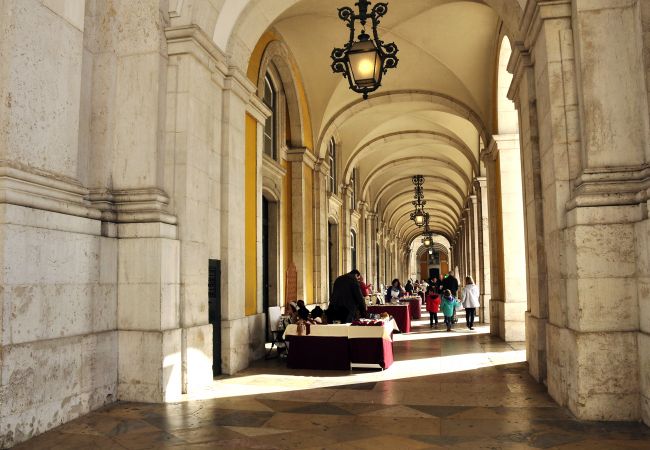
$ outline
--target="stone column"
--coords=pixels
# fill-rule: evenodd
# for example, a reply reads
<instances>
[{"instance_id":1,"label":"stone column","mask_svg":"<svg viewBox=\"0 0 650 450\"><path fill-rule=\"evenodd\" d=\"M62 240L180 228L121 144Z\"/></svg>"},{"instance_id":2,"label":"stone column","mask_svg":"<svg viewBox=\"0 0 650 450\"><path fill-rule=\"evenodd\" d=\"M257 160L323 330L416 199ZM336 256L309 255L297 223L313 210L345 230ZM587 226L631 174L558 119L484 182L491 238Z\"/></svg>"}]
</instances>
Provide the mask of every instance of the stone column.
<instances>
[{"instance_id":1,"label":"stone column","mask_svg":"<svg viewBox=\"0 0 650 450\"><path fill-rule=\"evenodd\" d=\"M324 159L319 159L314 166L314 185L313 190L314 208L314 280L315 302L320 303L327 302L329 297L329 290L327 281L328 277L328 221L327 214L329 206L327 188L329 168L329 163Z\"/></svg>"},{"instance_id":2,"label":"stone column","mask_svg":"<svg viewBox=\"0 0 650 450\"><path fill-rule=\"evenodd\" d=\"M526 348L530 374L540 382L545 382L547 370L546 331L548 319L548 304L547 271L544 223L544 206L541 182L541 172L537 105L535 89L535 76L529 52L522 48L515 47L509 68L515 75L516 83L511 87L509 95L514 101L519 114L520 134L522 146L521 151L522 176L525 214L528 308L526 315ZM557 266L552 264L554 273Z\"/></svg>"},{"instance_id":3,"label":"stone column","mask_svg":"<svg viewBox=\"0 0 650 450\"><path fill-rule=\"evenodd\" d=\"M471 274L476 284L480 286L482 281L480 269L479 256L479 232L478 209L477 195L470 195L470 207L469 209L471 229L470 237L471 253Z\"/></svg>"},{"instance_id":4,"label":"stone column","mask_svg":"<svg viewBox=\"0 0 650 450\"><path fill-rule=\"evenodd\" d=\"M498 203L495 217L498 230L499 253L492 255L498 255L499 290L493 289L491 303L493 309L492 318L496 318L497 323L493 323L493 331L506 341L525 341L525 312L527 307L526 270L521 169L518 135L495 135L488 151L495 162L496 201Z\"/></svg>"},{"instance_id":5,"label":"stone column","mask_svg":"<svg viewBox=\"0 0 650 450\"><path fill-rule=\"evenodd\" d=\"M375 212L367 212L366 215L365 225L366 237L366 252L368 256L368 262L365 275L367 283L372 283L376 291L379 287L377 281L378 275L376 272L377 257L376 252L376 247L377 237L375 221L377 216Z\"/></svg>"},{"instance_id":6,"label":"stone column","mask_svg":"<svg viewBox=\"0 0 650 450\"><path fill-rule=\"evenodd\" d=\"M221 298L222 329L221 333L222 349L222 371L228 374L234 373L246 367L250 360L248 320L245 315L245 297L242 293L246 275L245 264L245 234L242 226L245 222L245 147L246 113L249 99L256 88L240 70L232 69L224 79L223 104L223 117L221 155L221 193L220 198L221 228L221 259L222 263Z\"/></svg>"},{"instance_id":7,"label":"stone column","mask_svg":"<svg viewBox=\"0 0 650 450\"><path fill-rule=\"evenodd\" d=\"M118 367L116 319L117 301L117 239L114 225L102 224L100 211L89 203L86 174L89 161L90 96L92 64L84 40L86 2L61 1L53 2L6 0L0 3L0 198L0 283L2 294L0 309L0 399L0 447L7 448L117 399Z\"/></svg>"},{"instance_id":8,"label":"stone column","mask_svg":"<svg viewBox=\"0 0 650 450\"><path fill-rule=\"evenodd\" d=\"M535 88L539 135L540 160L549 316L546 335L547 379L550 395L582 419L605 420L649 420L650 398L647 315L639 307L647 290L647 213L647 188L639 188L640 180L647 178L648 144L648 100L641 29L648 20L640 15L646 2L616 0L579 1L541 4L539 13L530 13L529 40L535 44L530 50L535 66ZM617 298L618 308L611 309L611 298Z\"/></svg>"},{"instance_id":9,"label":"stone column","mask_svg":"<svg viewBox=\"0 0 650 450\"><path fill-rule=\"evenodd\" d=\"M221 181L221 158L213 149L222 147L219 135L213 127L222 121L222 96L227 72L225 56L215 48L207 48L199 31L192 27L166 28L167 47L169 57L167 99L167 115L175 119L169 121L166 129L165 190L171 194L171 202L182 226L178 230L180 266L180 289L179 296L183 393L190 393L200 390L212 382L213 347L212 338L213 328L205 311L208 294L208 260L221 258L219 229L221 200L213 188ZM246 97L248 86L242 94ZM256 223L261 226L261 218ZM261 249L257 253L261 258Z\"/></svg>"},{"instance_id":10,"label":"stone column","mask_svg":"<svg viewBox=\"0 0 650 450\"><path fill-rule=\"evenodd\" d=\"M292 227L293 233L292 237L293 259L297 272L297 298L309 301L313 296L313 292L308 292L308 275L309 267L312 263L310 259L312 255L310 236L311 231L313 210L307 206L313 192L307 181L307 172L313 173L316 160L310 150L306 148L290 148L287 152L287 160L291 163L292 187Z\"/></svg>"},{"instance_id":11,"label":"stone column","mask_svg":"<svg viewBox=\"0 0 650 450\"><path fill-rule=\"evenodd\" d=\"M366 227L366 218L368 206L366 202L361 201L358 203L359 215L357 242L357 252L358 268L367 284L368 282L367 275L368 256L366 243L368 235Z\"/></svg>"},{"instance_id":12,"label":"stone column","mask_svg":"<svg viewBox=\"0 0 650 450\"><path fill-rule=\"evenodd\" d=\"M340 190L342 201L342 212L340 232L340 237L343 266L343 272L346 273L352 269L351 264L351 245L350 241L351 219L351 214L350 205L352 192L350 186L346 185L343 185Z\"/></svg>"},{"instance_id":13,"label":"stone column","mask_svg":"<svg viewBox=\"0 0 650 450\"><path fill-rule=\"evenodd\" d=\"M479 241L478 245L479 271L481 281L479 284L481 295L480 319L486 323L490 322L491 279L490 262L490 229L488 207L488 203L487 181L485 177L478 177L475 182L477 187L478 216L478 235Z\"/></svg>"}]
</instances>

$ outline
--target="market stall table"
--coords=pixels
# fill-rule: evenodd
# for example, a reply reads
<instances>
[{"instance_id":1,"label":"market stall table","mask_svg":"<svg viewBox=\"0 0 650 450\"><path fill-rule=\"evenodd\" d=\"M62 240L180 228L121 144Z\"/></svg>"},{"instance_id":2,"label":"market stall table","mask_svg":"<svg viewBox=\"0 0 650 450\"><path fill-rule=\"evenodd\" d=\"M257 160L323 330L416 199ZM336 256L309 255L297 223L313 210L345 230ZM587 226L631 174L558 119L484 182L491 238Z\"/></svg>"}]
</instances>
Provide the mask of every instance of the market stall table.
<instances>
[{"instance_id":1,"label":"market stall table","mask_svg":"<svg viewBox=\"0 0 650 450\"><path fill-rule=\"evenodd\" d=\"M393 362L392 333L397 327L395 320L390 320L379 326L353 326L349 324L316 325L312 323L308 329L308 335L297 335L297 326L293 324L288 326L284 336L289 345L287 364L289 368L324 370L348 370L353 366L377 365L383 369L388 368Z\"/></svg>"},{"instance_id":2,"label":"market stall table","mask_svg":"<svg viewBox=\"0 0 650 450\"><path fill-rule=\"evenodd\" d=\"M287 366L291 368L319 370L350 370L350 361L348 339L348 331L349 325L343 324L321 325L310 325L309 330L309 335L297 335L297 325L291 324L287 328L284 335L285 341L289 343L288 349Z\"/></svg>"},{"instance_id":3,"label":"market stall table","mask_svg":"<svg viewBox=\"0 0 650 450\"><path fill-rule=\"evenodd\" d=\"M410 311L410 304L406 303L402 304L395 304L373 305L367 308L368 313L379 314L386 312L394 318L400 331L403 333L408 333L411 331L410 322L411 318Z\"/></svg>"},{"instance_id":4,"label":"market stall table","mask_svg":"<svg viewBox=\"0 0 650 450\"><path fill-rule=\"evenodd\" d=\"M392 334L396 326L394 319L389 321L384 321L382 325L378 326L374 325L351 325L349 329L349 349L351 362L353 366L379 365L383 369L389 368L393 362Z\"/></svg>"},{"instance_id":5,"label":"market stall table","mask_svg":"<svg viewBox=\"0 0 650 450\"><path fill-rule=\"evenodd\" d=\"M410 307L410 316L412 320L417 320L421 318L421 306L422 302L421 297L417 296L413 296L411 297L407 297L400 299L400 302L409 303Z\"/></svg>"}]
</instances>

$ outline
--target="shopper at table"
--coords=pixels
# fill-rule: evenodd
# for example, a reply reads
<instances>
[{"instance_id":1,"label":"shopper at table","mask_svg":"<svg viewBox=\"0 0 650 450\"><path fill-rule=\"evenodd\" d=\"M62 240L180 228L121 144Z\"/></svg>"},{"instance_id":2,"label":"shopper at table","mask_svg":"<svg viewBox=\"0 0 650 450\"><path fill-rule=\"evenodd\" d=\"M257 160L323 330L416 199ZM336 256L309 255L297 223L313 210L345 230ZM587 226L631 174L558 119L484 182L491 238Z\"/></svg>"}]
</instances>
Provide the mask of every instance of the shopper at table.
<instances>
[{"instance_id":1,"label":"shopper at table","mask_svg":"<svg viewBox=\"0 0 650 450\"><path fill-rule=\"evenodd\" d=\"M350 323L357 318L366 316L366 305L361 290L359 282L361 278L361 273L355 269L350 272L339 277L335 280L330 298L329 306L326 312L328 323L332 323L336 321L343 323Z\"/></svg>"},{"instance_id":2,"label":"shopper at table","mask_svg":"<svg viewBox=\"0 0 650 450\"><path fill-rule=\"evenodd\" d=\"M391 286L387 289L386 294L386 301L391 302L396 302L405 295L405 291L402 287L399 279L394 279L391 284Z\"/></svg>"},{"instance_id":3,"label":"shopper at table","mask_svg":"<svg viewBox=\"0 0 650 450\"><path fill-rule=\"evenodd\" d=\"M453 297L451 292L449 289L445 289L442 296L440 308L444 316L444 321L448 332L452 331L453 323L453 317L456 305L461 303L457 299Z\"/></svg>"},{"instance_id":4,"label":"shopper at table","mask_svg":"<svg viewBox=\"0 0 650 450\"><path fill-rule=\"evenodd\" d=\"M304 301L305 300L297 300L298 314L299 318L303 320L307 320L309 316L310 312L309 311L306 307Z\"/></svg>"},{"instance_id":5,"label":"shopper at table","mask_svg":"<svg viewBox=\"0 0 650 450\"><path fill-rule=\"evenodd\" d=\"M413 293L414 289L414 285L413 285L411 280L409 279L408 278L406 285L405 283L404 290L405 290L407 294L411 295Z\"/></svg>"},{"instance_id":6,"label":"shopper at table","mask_svg":"<svg viewBox=\"0 0 650 450\"><path fill-rule=\"evenodd\" d=\"M465 279L465 285L462 291L462 303L466 312L466 319L467 327L471 330L473 330L474 321L476 308L480 306L479 298L480 292L479 287L474 282L471 276L467 276Z\"/></svg>"},{"instance_id":7,"label":"shopper at table","mask_svg":"<svg viewBox=\"0 0 650 450\"><path fill-rule=\"evenodd\" d=\"M299 312L299 308L297 304L297 302L293 301L289 303L288 317L289 315L289 323L293 324L297 323L300 319Z\"/></svg>"},{"instance_id":8,"label":"shopper at table","mask_svg":"<svg viewBox=\"0 0 650 450\"><path fill-rule=\"evenodd\" d=\"M438 314L441 301L440 295L436 293L434 285L430 285L427 289L426 296L426 309L429 313L430 319L430 327L433 328L434 326L434 319L435 321L435 328L438 329Z\"/></svg>"},{"instance_id":9,"label":"shopper at table","mask_svg":"<svg viewBox=\"0 0 650 450\"><path fill-rule=\"evenodd\" d=\"M323 310L320 306L316 306L311 312L310 316L309 321L314 324L322 324L323 322L322 318L323 314Z\"/></svg>"}]
</instances>

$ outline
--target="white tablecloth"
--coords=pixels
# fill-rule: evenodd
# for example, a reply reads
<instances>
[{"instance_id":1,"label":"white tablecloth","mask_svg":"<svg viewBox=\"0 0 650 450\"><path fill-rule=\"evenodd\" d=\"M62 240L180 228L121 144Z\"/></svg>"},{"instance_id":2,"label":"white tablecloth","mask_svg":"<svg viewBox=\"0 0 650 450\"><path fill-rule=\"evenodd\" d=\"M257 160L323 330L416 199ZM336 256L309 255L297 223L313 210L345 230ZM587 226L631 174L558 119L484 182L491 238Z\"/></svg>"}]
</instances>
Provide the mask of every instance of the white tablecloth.
<instances>
[{"instance_id":1,"label":"white tablecloth","mask_svg":"<svg viewBox=\"0 0 650 450\"><path fill-rule=\"evenodd\" d=\"M383 326L351 326L351 324L331 324L325 325L311 324L309 336L336 337L359 338L380 338L392 340L392 331L400 331L394 319L389 320L391 321L386 321ZM291 324L285 329L284 337L291 335L297 335L297 324Z\"/></svg>"}]
</instances>

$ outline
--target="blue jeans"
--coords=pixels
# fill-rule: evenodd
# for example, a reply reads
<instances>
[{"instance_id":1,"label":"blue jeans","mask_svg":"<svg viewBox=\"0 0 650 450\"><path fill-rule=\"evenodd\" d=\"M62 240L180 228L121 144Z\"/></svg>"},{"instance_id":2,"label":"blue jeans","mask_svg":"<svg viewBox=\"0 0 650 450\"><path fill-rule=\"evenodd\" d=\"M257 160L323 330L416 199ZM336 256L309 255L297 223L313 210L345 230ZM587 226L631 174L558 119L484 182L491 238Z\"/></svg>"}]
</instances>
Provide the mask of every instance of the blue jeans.
<instances>
[{"instance_id":1,"label":"blue jeans","mask_svg":"<svg viewBox=\"0 0 650 450\"><path fill-rule=\"evenodd\" d=\"M444 322L447 327L448 328L452 328L453 323L452 318L452 316L444 316Z\"/></svg>"}]
</instances>

